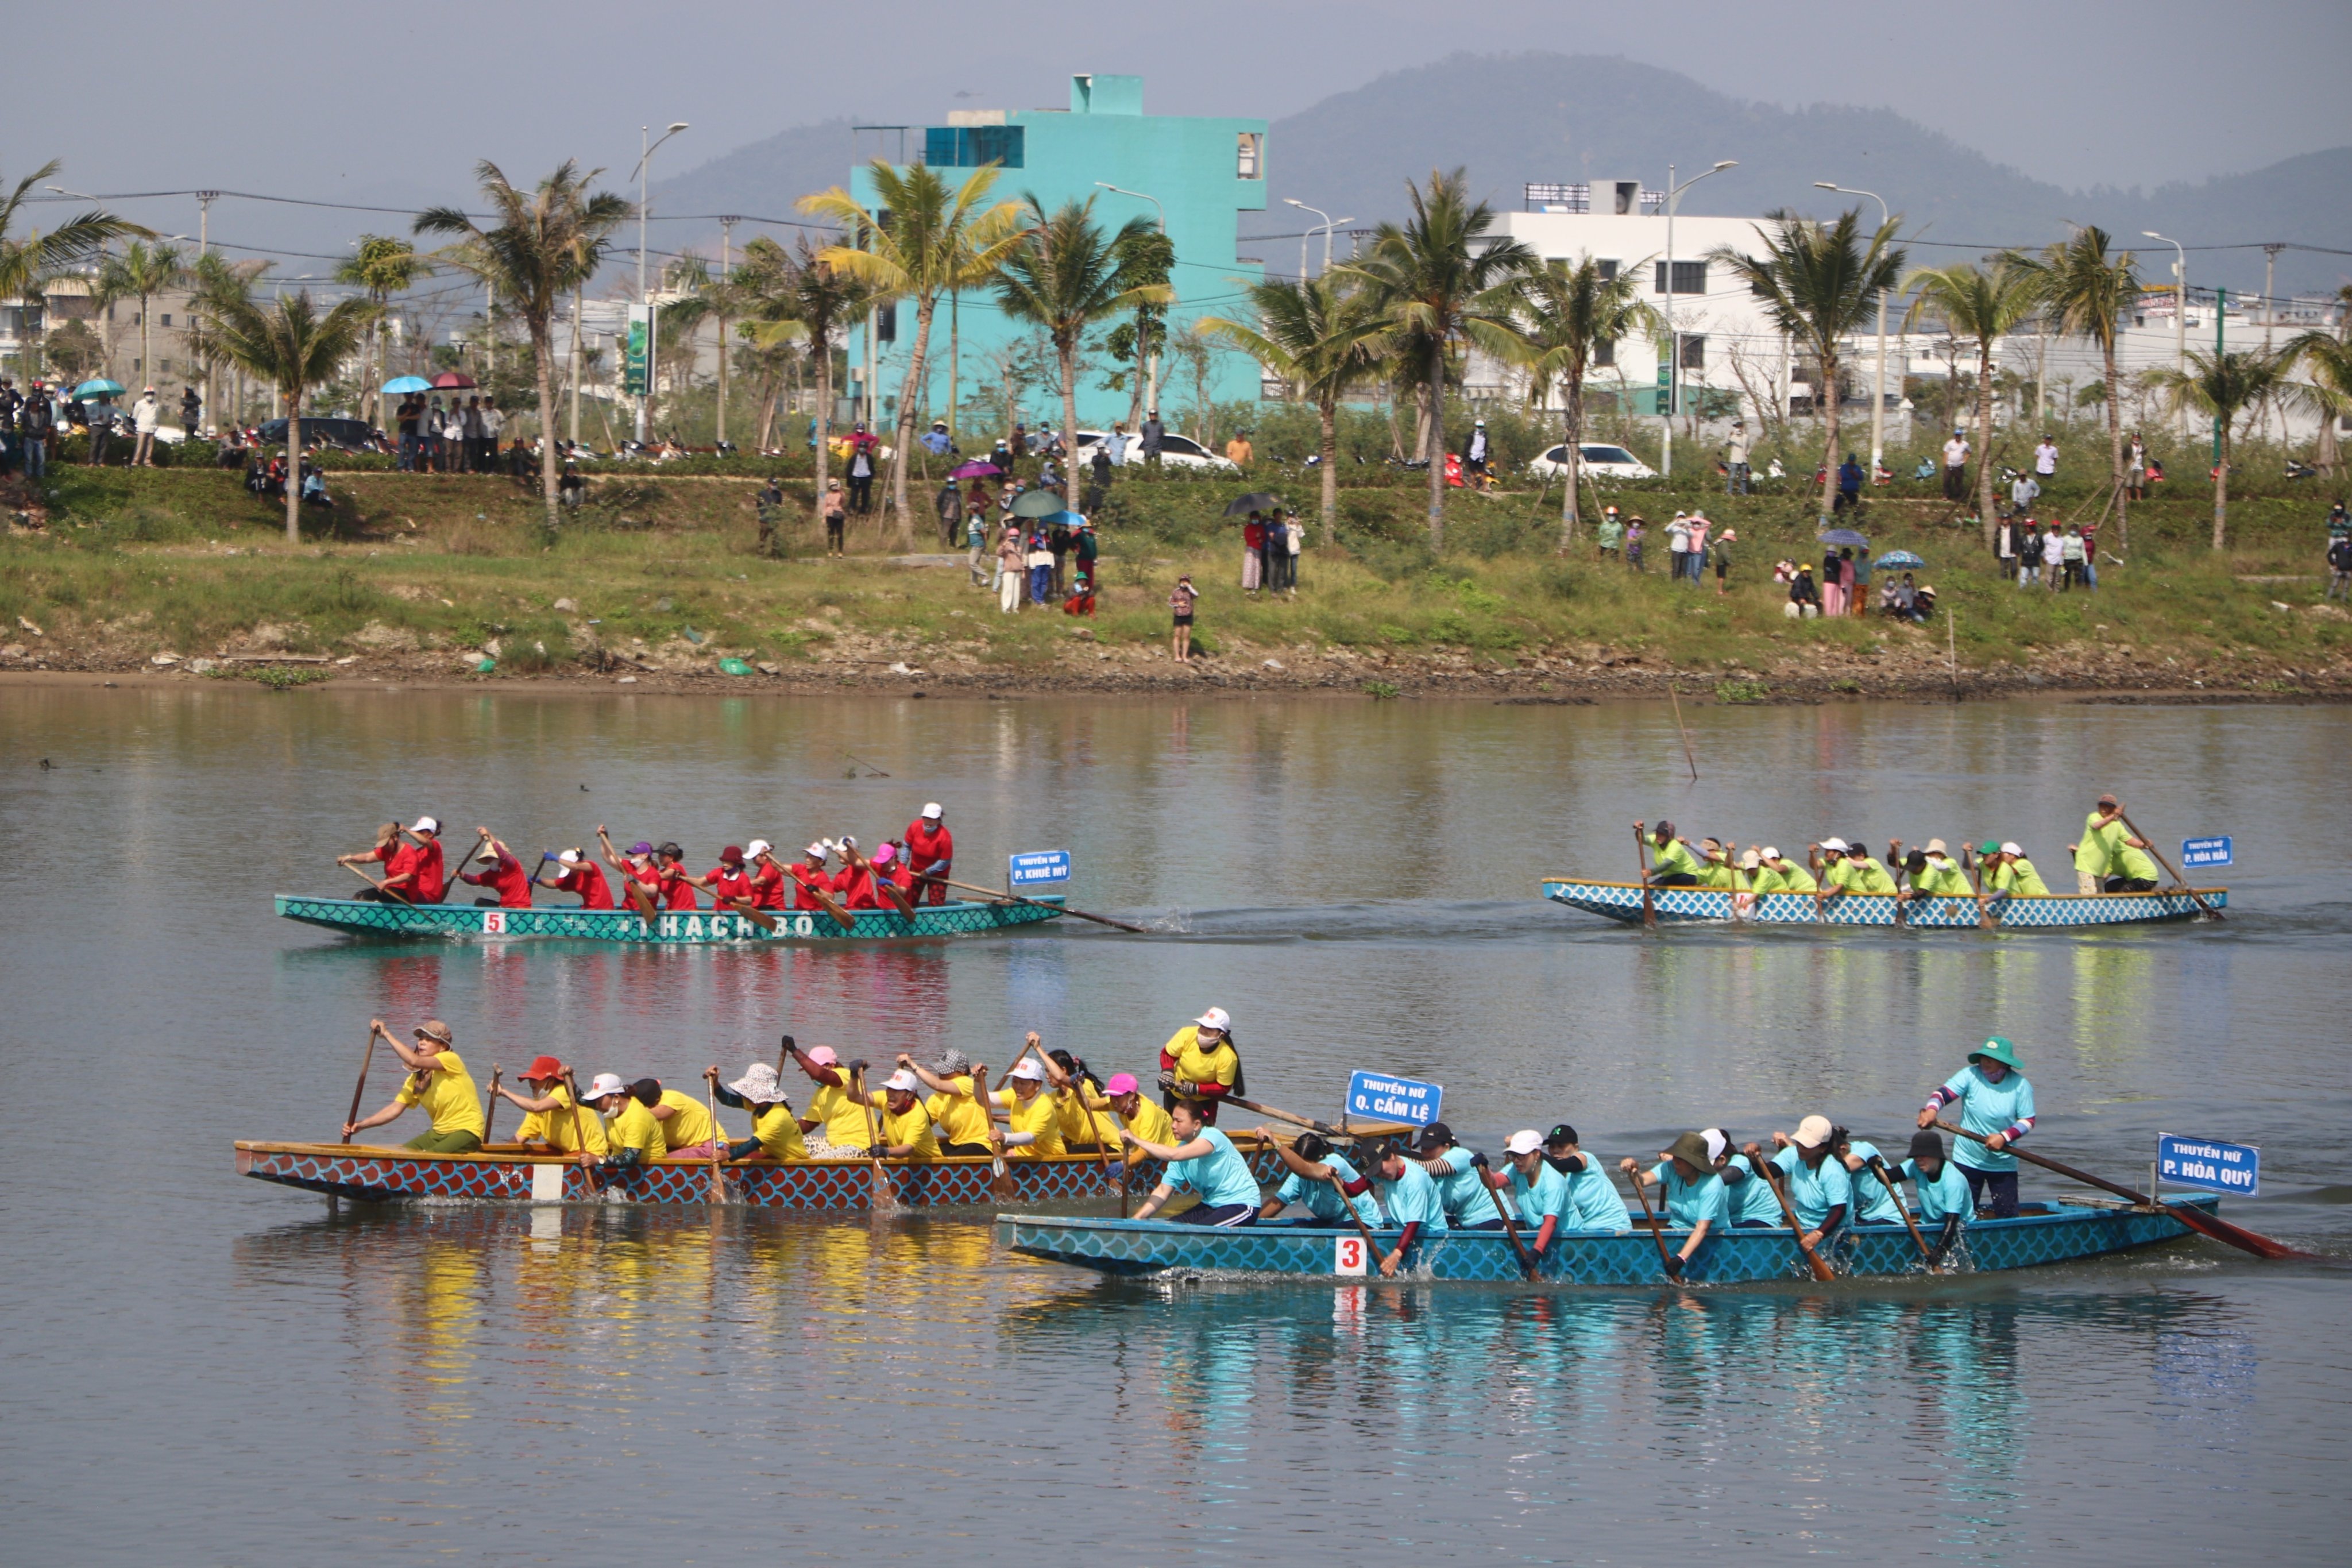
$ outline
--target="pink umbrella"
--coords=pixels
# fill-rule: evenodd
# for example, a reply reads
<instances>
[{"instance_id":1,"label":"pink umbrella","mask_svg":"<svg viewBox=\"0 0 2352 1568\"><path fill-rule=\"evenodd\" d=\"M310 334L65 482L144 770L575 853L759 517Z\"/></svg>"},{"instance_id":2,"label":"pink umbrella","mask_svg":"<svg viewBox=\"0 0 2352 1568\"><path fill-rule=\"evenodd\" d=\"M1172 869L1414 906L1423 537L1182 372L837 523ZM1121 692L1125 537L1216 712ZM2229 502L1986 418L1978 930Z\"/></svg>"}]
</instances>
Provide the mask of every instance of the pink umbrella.
<instances>
[{"instance_id":1,"label":"pink umbrella","mask_svg":"<svg viewBox=\"0 0 2352 1568\"><path fill-rule=\"evenodd\" d=\"M948 477L951 479L966 479L973 478L993 478L1002 476L1005 470L991 463L975 460L961 465L950 471Z\"/></svg>"},{"instance_id":2,"label":"pink umbrella","mask_svg":"<svg viewBox=\"0 0 2352 1568\"><path fill-rule=\"evenodd\" d=\"M475 388L478 384L469 376L459 371L446 371L433 378L431 387L436 390Z\"/></svg>"}]
</instances>

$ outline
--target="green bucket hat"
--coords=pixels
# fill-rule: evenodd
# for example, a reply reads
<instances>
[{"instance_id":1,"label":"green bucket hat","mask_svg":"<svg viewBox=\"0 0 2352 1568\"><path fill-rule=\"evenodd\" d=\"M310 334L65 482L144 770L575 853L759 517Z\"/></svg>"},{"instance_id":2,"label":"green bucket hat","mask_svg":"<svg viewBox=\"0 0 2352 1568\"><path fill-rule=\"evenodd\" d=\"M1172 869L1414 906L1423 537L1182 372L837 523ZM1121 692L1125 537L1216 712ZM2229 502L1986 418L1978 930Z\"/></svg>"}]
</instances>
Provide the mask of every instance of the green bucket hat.
<instances>
[{"instance_id":1,"label":"green bucket hat","mask_svg":"<svg viewBox=\"0 0 2352 1568\"><path fill-rule=\"evenodd\" d=\"M2021 1067L2017 1059L2012 1043L2006 1037L1990 1037L1969 1055L1969 1061L1988 1060L1995 1062L2013 1071L2022 1071Z\"/></svg>"},{"instance_id":2,"label":"green bucket hat","mask_svg":"<svg viewBox=\"0 0 2352 1568\"><path fill-rule=\"evenodd\" d=\"M1995 840L1986 840L1979 847L1979 853L1983 856L1990 856L2000 852L2000 842Z\"/></svg>"}]
</instances>

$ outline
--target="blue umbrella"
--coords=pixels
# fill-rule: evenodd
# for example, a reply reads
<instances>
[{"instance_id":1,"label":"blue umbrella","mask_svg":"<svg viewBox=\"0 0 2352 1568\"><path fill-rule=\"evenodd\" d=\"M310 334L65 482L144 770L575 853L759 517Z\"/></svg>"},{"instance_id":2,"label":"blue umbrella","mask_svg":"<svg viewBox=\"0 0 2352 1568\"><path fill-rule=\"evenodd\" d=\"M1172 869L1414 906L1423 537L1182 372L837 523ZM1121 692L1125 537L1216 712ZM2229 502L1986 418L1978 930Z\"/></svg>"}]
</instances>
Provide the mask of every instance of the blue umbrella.
<instances>
[{"instance_id":1,"label":"blue umbrella","mask_svg":"<svg viewBox=\"0 0 2352 1568\"><path fill-rule=\"evenodd\" d=\"M1880 568L1910 569L1925 569L1927 563L1917 554L1908 551L1898 550L1887 552L1877 559L1874 565Z\"/></svg>"},{"instance_id":2,"label":"blue umbrella","mask_svg":"<svg viewBox=\"0 0 2352 1568\"><path fill-rule=\"evenodd\" d=\"M1818 537L1821 542L1829 544L1867 549L1869 541L1856 531L1846 529L1833 529L1820 533Z\"/></svg>"},{"instance_id":3,"label":"blue umbrella","mask_svg":"<svg viewBox=\"0 0 2352 1568\"><path fill-rule=\"evenodd\" d=\"M100 378L87 381L75 388L72 396L77 399L103 396L119 396L124 394L125 388L120 384L105 379Z\"/></svg>"},{"instance_id":4,"label":"blue umbrella","mask_svg":"<svg viewBox=\"0 0 2352 1568\"><path fill-rule=\"evenodd\" d=\"M423 378L413 375L405 375L390 380L381 389L384 395L396 395L431 390L431 384Z\"/></svg>"}]
</instances>

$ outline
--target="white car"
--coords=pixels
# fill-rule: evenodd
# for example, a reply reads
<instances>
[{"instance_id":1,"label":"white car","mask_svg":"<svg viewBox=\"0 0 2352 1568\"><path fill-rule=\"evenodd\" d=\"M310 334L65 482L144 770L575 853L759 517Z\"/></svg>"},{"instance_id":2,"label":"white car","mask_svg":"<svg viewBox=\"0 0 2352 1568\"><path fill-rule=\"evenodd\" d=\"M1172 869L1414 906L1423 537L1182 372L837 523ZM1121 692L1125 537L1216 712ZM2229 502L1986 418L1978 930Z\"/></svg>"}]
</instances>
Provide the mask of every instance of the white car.
<instances>
[{"instance_id":1,"label":"white car","mask_svg":"<svg viewBox=\"0 0 2352 1568\"><path fill-rule=\"evenodd\" d=\"M1580 445L1581 473L1596 479L1633 479L1657 478L1656 472L1624 447L1612 444L1586 442ZM1557 476L1565 472L1567 455L1565 443L1554 446L1528 464L1528 472L1540 476Z\"/></svg>"},{"instance_id":2,"label":"white car","mask_svg":"<svg viewBox=\"0 0 2352 1568\"><path fill-rule=\"evenodd\" d=\"M1238 473L1237 465L1219 455L1213 454L1191 438L1171 432L1162 436L1160 451L1161 462L1167 466ZM1106 438L1106 433L1081 429L1077 435L1077 447L1080 462L1091 461L1092 449ZM1129 433L1125 436L1125 464L1139 465L1143 462L1142 439L1139 434Z\"/></svg>"}]
</instances>

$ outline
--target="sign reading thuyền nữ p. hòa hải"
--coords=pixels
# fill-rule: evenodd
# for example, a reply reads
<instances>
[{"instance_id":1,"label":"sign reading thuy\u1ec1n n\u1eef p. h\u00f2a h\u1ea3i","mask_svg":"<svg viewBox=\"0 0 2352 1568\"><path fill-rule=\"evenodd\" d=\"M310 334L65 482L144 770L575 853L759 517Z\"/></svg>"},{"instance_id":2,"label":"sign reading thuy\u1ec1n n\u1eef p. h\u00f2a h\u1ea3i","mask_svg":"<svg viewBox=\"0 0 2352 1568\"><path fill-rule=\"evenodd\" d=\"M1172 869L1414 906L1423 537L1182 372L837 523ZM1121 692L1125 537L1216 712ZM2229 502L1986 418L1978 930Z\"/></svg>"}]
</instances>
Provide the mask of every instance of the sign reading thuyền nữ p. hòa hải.
<instances>
[{"instance_id":1,"label":"sign reading thuy\u1ec1n n\u1eef p. h\u00f2a h\u1ea3i","mask_svg":"<svg viewBox=\"0 0 2352 1568\"><path fill-rule=\"evenodd\" d=\"M2184 868L2228 866L2233 864L2233 843L2231 835L2184 839L2181 849L2181 864Z\"/></svg>"}]
</instances>

